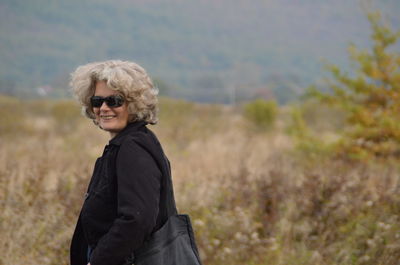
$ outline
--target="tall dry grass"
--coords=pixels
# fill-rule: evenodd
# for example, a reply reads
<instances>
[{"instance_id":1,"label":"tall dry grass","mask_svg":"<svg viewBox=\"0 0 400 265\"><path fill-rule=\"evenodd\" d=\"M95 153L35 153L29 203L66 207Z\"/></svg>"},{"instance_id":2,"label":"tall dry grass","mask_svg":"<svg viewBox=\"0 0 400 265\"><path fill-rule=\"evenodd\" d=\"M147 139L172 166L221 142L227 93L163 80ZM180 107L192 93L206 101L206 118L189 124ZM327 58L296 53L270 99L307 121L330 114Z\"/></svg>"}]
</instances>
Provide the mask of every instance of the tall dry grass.
<instances>
[{"instance_id":1,"label":"tall dry grass","mask_svg":"<svg viewBox=\"0 0 400 265\"><path fill-rule=\"evenodd\" d=\"M280 116L281 124L267 133L259 133L246 123L238 110L216 105L203 106L185 102L164 99L161 103L161 119L159 125L151 127L158 135L172 164L176 198L180 211L191 215L204 265L231 264L268 265L293 264L332 264L398 265L400 258L400 194L399 169L396 163L388 161L384 164L358 164L321 157L310 156L297 150L292 140L285 132L288 120ZM108 140L108 136L79 115L79 107L72 102L58 101L38 101L22 102L8 98L0 98L0 254L0 264L68 264L68 250L75 223L95 160Z\"/></svg>"}]
</instances>

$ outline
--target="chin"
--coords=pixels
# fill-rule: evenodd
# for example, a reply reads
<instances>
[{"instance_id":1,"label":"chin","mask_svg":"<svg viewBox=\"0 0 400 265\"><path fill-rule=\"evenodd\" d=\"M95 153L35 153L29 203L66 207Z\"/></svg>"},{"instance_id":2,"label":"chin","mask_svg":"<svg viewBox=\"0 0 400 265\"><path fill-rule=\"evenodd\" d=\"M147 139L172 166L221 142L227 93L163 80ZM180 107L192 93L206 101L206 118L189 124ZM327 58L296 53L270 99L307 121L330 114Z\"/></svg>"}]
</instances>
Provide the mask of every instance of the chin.
<instances>
[{"instance_id":1,"label":"chin","mask_svg":"<svg viewBox=\"0 0 400 265\"><path fill-rule=\"evenodd\" d=\"M117 133L126 127L126 125L124 126L121 124L115 124L101 123L100 126L103 130L114 133Z\"/></svg>"}]
</instances>

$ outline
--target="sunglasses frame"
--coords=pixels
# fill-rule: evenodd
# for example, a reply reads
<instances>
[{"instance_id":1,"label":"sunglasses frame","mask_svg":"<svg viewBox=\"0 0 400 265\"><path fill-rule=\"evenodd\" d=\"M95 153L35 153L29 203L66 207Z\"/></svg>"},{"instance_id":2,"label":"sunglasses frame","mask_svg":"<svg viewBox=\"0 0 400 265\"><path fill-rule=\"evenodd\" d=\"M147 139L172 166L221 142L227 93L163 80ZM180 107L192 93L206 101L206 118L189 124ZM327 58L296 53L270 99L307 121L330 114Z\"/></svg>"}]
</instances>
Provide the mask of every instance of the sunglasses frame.
<instances>
[{"instance_id":1,"label":"sunglasses frame","mask_svg":"<svg viewBox=\"0 0 400 265\"><path fill-rule=\"evenodd\" d=\"M103 105L104 101L108 107L113 108L121 107L124 104L125 100L123 96L121 95L111 95L106 97L96 96L92 96L90 99L91 106L94 108L99 108Z\"/></svg>"}]
</instances>

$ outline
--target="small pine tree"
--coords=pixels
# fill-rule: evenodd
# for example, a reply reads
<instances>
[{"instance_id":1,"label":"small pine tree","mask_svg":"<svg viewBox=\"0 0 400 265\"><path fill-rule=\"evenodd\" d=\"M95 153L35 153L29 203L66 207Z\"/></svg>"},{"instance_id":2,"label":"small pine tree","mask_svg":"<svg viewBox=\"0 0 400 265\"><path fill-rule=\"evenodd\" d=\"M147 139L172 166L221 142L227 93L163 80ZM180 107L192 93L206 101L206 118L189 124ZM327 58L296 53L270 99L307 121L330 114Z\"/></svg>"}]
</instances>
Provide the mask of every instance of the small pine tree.
<instances>
[{"instance_id":1,"label":"small pine tree","mask_svg":"<svg viewBox=\"0 0 400 265\"><path fill-rule=\"evenodd\" d=\"M330 92L323 93L311 88L311 94L315 96L322 101L335 105L343 109L347 114L347 127L338 146L340 152L356 158L367 158L371 156L380 157L394 157L400 156L400 53L393 51L389 51L389 47L394 45L400 36L400 32L394 32L387 26L383 24L379 12L367 15L372 28L372 36L373 46L371 51L358 49L353 45L349 48L350 58L356 64L355 77L345 73L336 66L330 64L329 69L334 79L329 81Z\"/></svg>"}]
</instances>

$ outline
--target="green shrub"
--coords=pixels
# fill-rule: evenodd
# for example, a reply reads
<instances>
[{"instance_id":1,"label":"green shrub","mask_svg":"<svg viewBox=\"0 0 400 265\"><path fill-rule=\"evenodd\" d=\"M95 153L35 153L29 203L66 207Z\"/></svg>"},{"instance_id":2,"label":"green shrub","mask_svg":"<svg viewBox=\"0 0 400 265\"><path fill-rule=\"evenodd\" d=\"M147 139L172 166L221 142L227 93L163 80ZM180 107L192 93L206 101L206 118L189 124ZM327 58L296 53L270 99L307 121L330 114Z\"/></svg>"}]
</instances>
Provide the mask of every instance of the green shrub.
<instances>
[{"instance_id":1,"label":"green shrub","mask_svg":"<svg viewBox=\"0 0 400 265\"><path fill-rule=\"evenodd\" d=\"M244 105L244 116L258 128L263 130L267 130L272 129L275 123L278 113L278 109L277 105L275 101L266 101L262 99L257 99Z\"/></svg>"}]
</instances>

